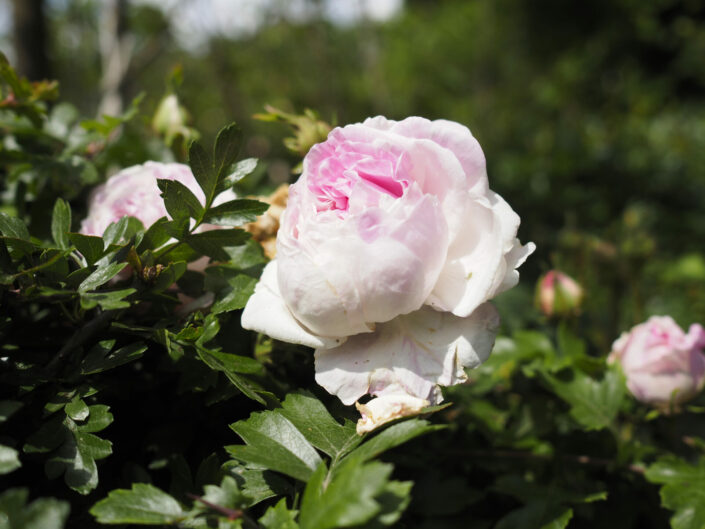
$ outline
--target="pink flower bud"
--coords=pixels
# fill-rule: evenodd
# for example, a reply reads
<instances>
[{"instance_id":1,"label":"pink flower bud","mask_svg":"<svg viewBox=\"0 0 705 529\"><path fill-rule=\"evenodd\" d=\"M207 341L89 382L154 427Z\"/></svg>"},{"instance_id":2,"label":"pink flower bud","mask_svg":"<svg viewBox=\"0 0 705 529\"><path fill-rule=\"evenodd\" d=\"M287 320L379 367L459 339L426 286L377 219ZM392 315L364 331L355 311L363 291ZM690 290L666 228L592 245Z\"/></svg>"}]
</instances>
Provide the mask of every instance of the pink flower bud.
<instances>
[{"instance_id":1,"label":"pink flower bud","mask_svg":"<svg viewBox=\"0 0 705 529\"><path fill-rule=\"evenodd\" d=\"M626 377L629 390L640 401L659 406L682 403L697 395L705 381L705 329L699 324L691 325L687 334L680 328L670 316L655 316L621 335L619 339L614 342L608 362L619 362Z\"/></svg>"},{"instance_id":2,"label":"pink flower bud","mask_svg":"<svg viewBox=\"0 0 705 529\"><path fill-rule=\"evenodd\" d=\"M551 270L540 279L537 285L535 301L537 307L547 316L564 316L578 313L579 311L583 297L583 289L574 279L559 271L555 270Z\"/></svg>"}]
</instances>

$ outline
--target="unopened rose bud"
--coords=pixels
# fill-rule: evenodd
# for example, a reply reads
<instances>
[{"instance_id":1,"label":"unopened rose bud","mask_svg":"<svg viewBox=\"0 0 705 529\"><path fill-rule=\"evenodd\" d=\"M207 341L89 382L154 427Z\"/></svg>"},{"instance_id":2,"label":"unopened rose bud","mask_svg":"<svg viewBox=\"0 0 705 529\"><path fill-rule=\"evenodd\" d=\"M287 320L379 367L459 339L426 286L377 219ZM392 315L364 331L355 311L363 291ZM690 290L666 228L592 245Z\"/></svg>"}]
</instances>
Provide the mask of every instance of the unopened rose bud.
<instances>
[{"instance_id":1,"label":"unopened rose bud","mask_svg":"<svg viewBox=\"0 0 705 529\"><path fill-rule=\"evenodd\" d=\"M187 126L189 118L188 112L179 102L178 97L174 94L167 94L160 102L154 115L152 122L152 126L155 131L163 136L167 145L170 145L177 136L183 136L185 140L195 139L197 135L195 131Z\"/></svg>"},{"instance_id":2,"label":"unopened rose bud","mask_svg":"<svg viewBox=\"0 0 705 529\"><path fill-rule=\"evenodd\" d=\"M699 324L692 324L687 335L670 316L654 316L647 321L634 327L628 332L623 333L614 343L607 362L620 364L627 380L627 387L637 400L657 406L670 406L683 403L696 395L702 388L705 381L705 329Z\"/></svg>"},{"instance_id":3,"label":"unopened rose bud","mask_svg":"<svg viewBox=\"0 0 705 529\"><path fill-rule=\"evenodd\" d=\"M547 316L566 316L579 312L583 297L583 289L574 279L559 271L555 270L551 270L539 279L537 286L535 300L537 307Z\"/></svg>"}]
</instances>

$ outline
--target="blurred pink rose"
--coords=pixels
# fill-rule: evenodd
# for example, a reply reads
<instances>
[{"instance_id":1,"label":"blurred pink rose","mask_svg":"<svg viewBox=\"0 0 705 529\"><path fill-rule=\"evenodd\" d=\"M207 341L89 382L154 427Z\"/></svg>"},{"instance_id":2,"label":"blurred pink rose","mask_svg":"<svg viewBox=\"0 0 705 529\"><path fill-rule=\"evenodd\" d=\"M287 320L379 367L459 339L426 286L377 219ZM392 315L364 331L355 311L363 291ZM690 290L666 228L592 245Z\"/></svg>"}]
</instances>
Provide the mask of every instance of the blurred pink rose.
<instances>
[{"instance_id":1,"label":"blurred pink rose","mask_svg":"<svg viewBox=\"0 0 705 529\"><path fill-rule=\"evenodd\" d=\"M687 401L699 392L705 381L705 331L699 323L691 325L686 335L670 316L655 316L621 335L614 343L608 361L620 363L627 379L627 385L632 394L640 401L656 405L678 404Z\"/></svg>"},{"instance_id":2,"label":"blurred pink rose","mask_svg":"<svg viewBox=\"0 0 705 529\"><path fill-rule=\"evenodd\" d=\"M536 305L546 316L575 314L579 311L583 296L583 289L576 281L569 276L557 270L551 270L539 279L536 292Z\"/></svg>"},{"instance_id":3,"label":"blurred pink rose","mask_svg":"<svg viewBox=\"0 0 705 529\"><path fill-rule=\"evenodd\" d=\"M147 229L161 217L170 217L165 208L157 182L158 179L176 180L187 187L201 203L205 204L205 196L188 165L176 163L164 163L148 161L144 164L130 167L122 170L109 178L105 183L95 189L89 198L88 215L82 222L80 232L87 235L102 236L104 231L111 223L116 222L125 216L138 218ZM202 272L208 263L208 257L203 257L189 264L189 269ZM215 199L214 206L236 198L235 192L227 190ZM203 231L220 228L213 225L201 225L197 231Z\"/></svg>"},{"instance_id":4,"label":"blurred pink rose","mask_svg":"<svg viewBox=\"0 0 705 529\"><path fill-rule=\"evenodd\" d=\"M331 131L326 142L315 145L304 159L302 177L292 185L277 237L277 258L269 263L241 318L243 326L289 342L316 347L316 381L349 405L366 394L390 396L388 389L429 402L441 400L438 384L451 385L467 379L463 368L479 365L490 354L498 321L496 310L485 302L519 282L517 268L535 248L532 243L523 246L516 237L520 218L499 195L489 190L483 150L467 128L454 122L413 117L397 122L378 117Z\"/></svg>"}]
</instances>

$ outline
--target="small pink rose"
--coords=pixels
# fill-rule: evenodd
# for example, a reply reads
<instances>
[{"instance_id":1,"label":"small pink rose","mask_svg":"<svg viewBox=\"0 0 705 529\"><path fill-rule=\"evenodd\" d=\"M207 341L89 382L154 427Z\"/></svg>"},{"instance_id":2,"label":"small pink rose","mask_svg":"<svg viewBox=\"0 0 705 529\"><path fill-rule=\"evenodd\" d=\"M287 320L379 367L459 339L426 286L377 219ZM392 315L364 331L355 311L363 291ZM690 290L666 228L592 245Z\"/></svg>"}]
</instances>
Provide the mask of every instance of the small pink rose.
<instances>
[{"instance_id":1,"label":"small pink rose","mask_svg":"<svg viewBox=\"0 0 705 529\"><path fill-rule=\"evenodd\" d=\"M670 316L655 316L621 335L614 343L608 362L619 362L626 377L629 390L640 401L659 406L683 403L696 395L705 384L705 331L699 323L691 325L687 334L680 328Z\"/></svg>"}]
</instances>

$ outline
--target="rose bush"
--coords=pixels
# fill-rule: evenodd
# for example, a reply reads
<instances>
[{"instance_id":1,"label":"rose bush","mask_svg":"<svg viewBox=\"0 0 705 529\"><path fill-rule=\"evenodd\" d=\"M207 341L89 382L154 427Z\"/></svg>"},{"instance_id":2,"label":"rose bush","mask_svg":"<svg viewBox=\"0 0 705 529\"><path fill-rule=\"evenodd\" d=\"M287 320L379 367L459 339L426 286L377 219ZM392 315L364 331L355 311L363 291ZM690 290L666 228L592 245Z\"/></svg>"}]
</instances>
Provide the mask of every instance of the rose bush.
<instances>
[{"instance_id":1,"label":"rose bush","mask_svg":"<svg viewBox=\"0 0 705 529\"><path fill-rule=\"evenodd\" d=\"M533 243L522 245L516 237L520 218L501 197L489 189L484 155L479 144L466 127L454 122L413 117L397 122L378 117L331 131L326 142L314 146L304 160L302 177L292 185L277 237L277 256L267 266L243 314L242 325L287 342L303 344L316 348L316 381L348 405L368 393L394 405L411 396L428 404L442 399L438 385L453 385L466 379L464 368L478 366L490 354L499 320L495 309L485 302L519 282L517 269L534 249ZM378 409L383 404L370 404L367 408Z\"/></svg>"},{"instance_id":2,"label":"rose bush","mask_svg":"<svg viewBox=\"0 0 705 529\"><path fill-rule=\"evenodd\" d=\"M640 401L659 406L683 403L698 393L705 382L705 329L699 324L692 324L687 335L670 316L655 316L624 333L614 343L609 358L609 362L618 362L625 374L630 392Z\"/></svg>"}]
</instances>

